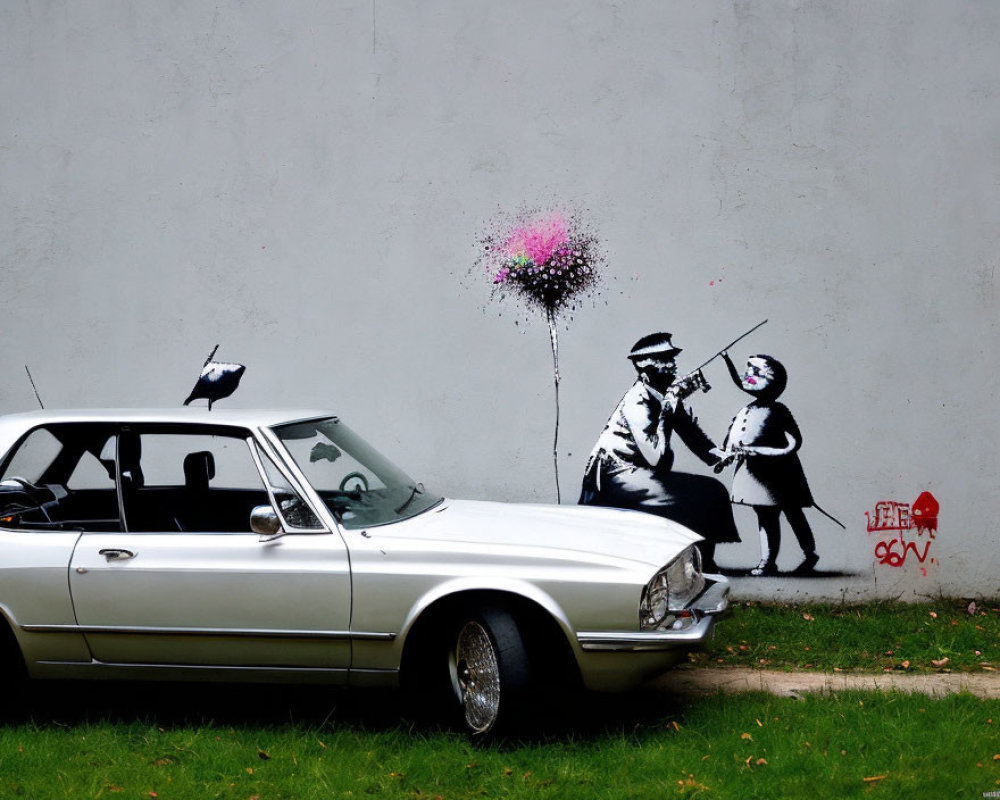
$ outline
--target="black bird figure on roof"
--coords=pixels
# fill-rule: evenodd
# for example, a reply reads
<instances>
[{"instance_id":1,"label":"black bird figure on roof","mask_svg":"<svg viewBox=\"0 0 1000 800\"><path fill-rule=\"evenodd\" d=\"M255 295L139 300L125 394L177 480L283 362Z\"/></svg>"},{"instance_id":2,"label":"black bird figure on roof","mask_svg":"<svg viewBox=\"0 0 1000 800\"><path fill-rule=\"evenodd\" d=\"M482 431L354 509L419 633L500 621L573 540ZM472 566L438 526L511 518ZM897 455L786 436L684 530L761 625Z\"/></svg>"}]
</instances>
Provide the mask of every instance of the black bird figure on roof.
<instances>
[{"instance_id":1,"label":"black bird figure on roof","mask_svg":"<svg viewBox=\"0 0 1000 800\"><path fill-rule=\"evenodd\" d=\"M213 402L227 397L233 394L238 386L246 367L240 364L234 363L217 362L212 360L218 348L217 344L206 360L200 375L190 394L183 404L188 406L194 399L208 399L208 409L211 410Z\"/></svg>"}]
</instances>

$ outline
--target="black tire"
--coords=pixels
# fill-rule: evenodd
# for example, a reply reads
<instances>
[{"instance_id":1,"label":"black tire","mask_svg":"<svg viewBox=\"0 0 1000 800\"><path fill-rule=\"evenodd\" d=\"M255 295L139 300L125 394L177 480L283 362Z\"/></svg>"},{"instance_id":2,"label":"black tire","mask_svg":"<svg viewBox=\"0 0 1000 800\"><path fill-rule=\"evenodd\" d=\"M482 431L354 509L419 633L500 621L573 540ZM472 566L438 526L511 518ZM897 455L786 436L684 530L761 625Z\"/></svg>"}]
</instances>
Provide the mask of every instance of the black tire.
<instances>
[{"instance_id":1,"label":"black tire","mask_svg":"<svg viewBox=\"0 0 1000 800\"><path fill-rule=\"evenodd\" d=\"M448 674L453 695L457 701L461 720L468 732L476 737L511 731L522 717L528 704L533 683L528 651L516 620L505 608L487 607L470 614L459 615L451 629L452 634L448 648Z\"/></svg>"}]
</instances>

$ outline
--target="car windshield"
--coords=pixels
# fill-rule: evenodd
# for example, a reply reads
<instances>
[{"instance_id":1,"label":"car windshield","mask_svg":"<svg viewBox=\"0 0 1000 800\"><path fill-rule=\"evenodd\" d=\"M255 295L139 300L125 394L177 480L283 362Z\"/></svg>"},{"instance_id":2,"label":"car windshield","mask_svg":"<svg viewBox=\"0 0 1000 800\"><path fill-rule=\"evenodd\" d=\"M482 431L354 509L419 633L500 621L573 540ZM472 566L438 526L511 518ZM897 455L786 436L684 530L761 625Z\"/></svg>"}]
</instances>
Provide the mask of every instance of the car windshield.
<instances>
[{"instance_id":1,"label":"car windshield","mask_svg":"<svg viewBox=\"0 0 1000 800\"><path fill-rule=\"evenodd\" d=\"M346 529L358 529L396 522L419 514L440 502L442 498L429 492L381 455L336 417L275 426L272 428L292 458L324 502Z\"/></svg>"}]
</instances>

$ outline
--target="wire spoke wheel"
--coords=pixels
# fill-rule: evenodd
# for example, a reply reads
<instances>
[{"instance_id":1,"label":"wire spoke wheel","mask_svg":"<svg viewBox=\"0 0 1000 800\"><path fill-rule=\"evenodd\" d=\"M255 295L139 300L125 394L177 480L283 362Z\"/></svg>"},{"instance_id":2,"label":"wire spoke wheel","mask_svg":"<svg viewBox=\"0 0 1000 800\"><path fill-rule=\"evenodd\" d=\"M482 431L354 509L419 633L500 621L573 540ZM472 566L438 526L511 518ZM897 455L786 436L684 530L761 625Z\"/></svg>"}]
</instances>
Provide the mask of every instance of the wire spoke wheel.
<instances>
[{"instance_id":1,"label":"wire spoke wheel","mask_svg":"<svg viewBox=\"0 0 1000 800\"><path fill-rule=\"evenodd\" d=\"M496 649L486 629L478 621L469 621L459 631L455 648L454 665L454 677L467 726L473 733L485 733L493 727L499 715L501 695L500 667Z\"/></svg>"}]
</instances>

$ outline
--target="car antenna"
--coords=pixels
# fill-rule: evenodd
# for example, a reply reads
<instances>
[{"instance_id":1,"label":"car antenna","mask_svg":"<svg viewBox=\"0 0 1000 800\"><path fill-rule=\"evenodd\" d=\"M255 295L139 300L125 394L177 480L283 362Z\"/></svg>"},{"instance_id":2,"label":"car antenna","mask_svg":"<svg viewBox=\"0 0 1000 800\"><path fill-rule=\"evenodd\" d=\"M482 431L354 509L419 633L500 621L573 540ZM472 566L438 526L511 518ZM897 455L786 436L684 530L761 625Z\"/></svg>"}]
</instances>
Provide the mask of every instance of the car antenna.
<instances>
[{"instance_id":1,"label":"car antenna","mask_svg":"<svg viewBox=\"0 0 1000 800\"><path fill-rule=\"evenodd\" d=\"M34 382L27 364L26 363L25 368L26 372L37 400L41 408L44 410L44 405L39 395L38 391Z\"/></svg>"}]
</instances>

